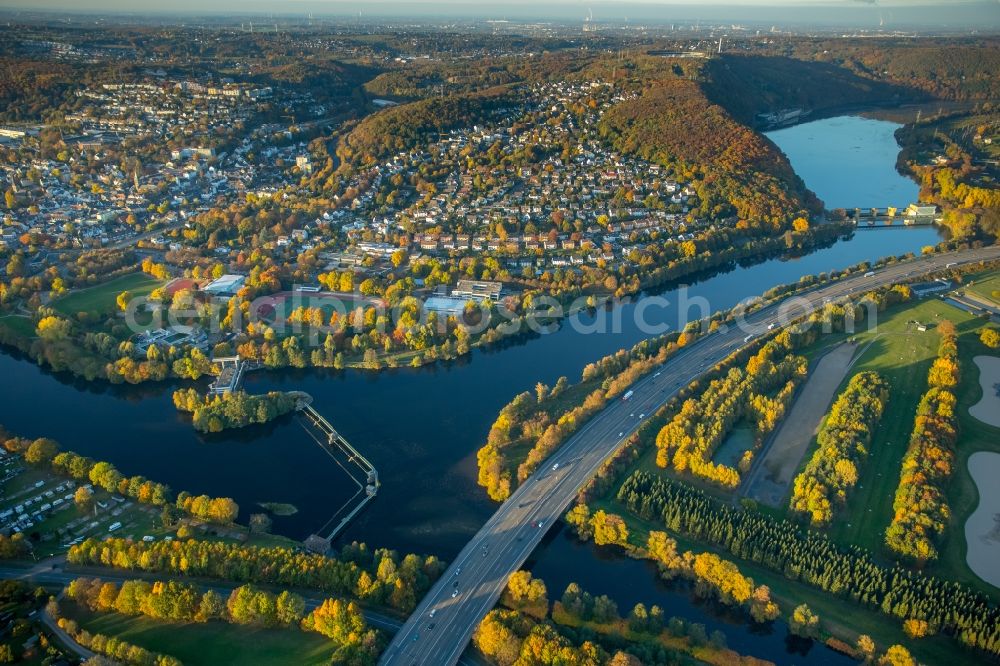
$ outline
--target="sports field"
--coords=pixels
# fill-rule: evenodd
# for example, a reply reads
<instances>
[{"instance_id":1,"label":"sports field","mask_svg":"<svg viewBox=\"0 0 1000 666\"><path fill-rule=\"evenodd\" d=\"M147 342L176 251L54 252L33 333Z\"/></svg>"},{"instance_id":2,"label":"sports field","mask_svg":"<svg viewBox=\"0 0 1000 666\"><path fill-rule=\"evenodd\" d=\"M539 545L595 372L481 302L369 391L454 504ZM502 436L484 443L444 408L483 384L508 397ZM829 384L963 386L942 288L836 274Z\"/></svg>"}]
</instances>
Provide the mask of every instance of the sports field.
<instances>
[{"instance_id":1,"label":"sports field","mask_svg":"<svg viewBox=\"0 0 1000 666\"><path fill-rule=\"evenodd\" d=\"M116 298L122 291L127 291L133 296L146 296L164 282L143 273L131 273L95 286L72 291L66 295L52 301L51 307L62 314L73 317L82 312L96 313L104 315L113 313L117 308Z\"/></svg>"},{"instance_id":2,"label":"sports field","mask_svg":"<svg viewBox=\"0 0 1000 666\"><path fill-rule=\"evenodd\" d=\"M257 300L257 316L273 321L285 321L297 308L318 308L323 312L324 323L328 322L334 311L344 315L353 311L359 307L378 306L385 305L381 299L368 298L355 293L327 292L310 292L284 291Z\"/></svg>"}]
</instances>

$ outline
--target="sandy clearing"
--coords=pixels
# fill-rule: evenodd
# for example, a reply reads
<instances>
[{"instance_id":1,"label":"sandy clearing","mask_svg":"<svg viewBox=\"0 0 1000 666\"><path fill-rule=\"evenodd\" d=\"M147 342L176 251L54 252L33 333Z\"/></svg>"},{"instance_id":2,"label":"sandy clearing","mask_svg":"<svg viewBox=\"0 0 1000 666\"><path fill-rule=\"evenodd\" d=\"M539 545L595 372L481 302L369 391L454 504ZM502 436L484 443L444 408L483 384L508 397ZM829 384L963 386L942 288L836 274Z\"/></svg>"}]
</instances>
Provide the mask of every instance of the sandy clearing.
<instances>
[{"instance_id":1,"label":"sandy clearing","mask_svg":"<svg viewBox=\"0 0 1000 666\"><path fill-rule=\"evenodd\" d=\"M746 496L768 506L778 507L786 495L790 484L838 388L849 369L857 348L855 344L843 343L825 354L819 361L775 434L771 443L748 480L746 488Z\"/></svg>"},{"instance_id":2,"label":"sandy clearing","mask_svg":"<svg viewBox=\"0 0 1000 666\"><path fill-rule=\"evenodd\" d=\"M970 414L977 419L991 426L1000 427L1000 357L980 355L973 358L979 369L979 379L983 394L980 401L969 408Z\"/></svg>"},{"instance_id":3,"label":"sandy clearing","mask_svg":"<svg viewBox=\"0 0 1000 666\"><path fill-rule=\"evenodd\" d=\"M971 455L968 460L968 468L980 495L979 503L976 509L969 517L965 525L965 535L967 546L967 562L971 570L984 581L1000 589L1000 485L996 481L1000 476L1000 453L979 451Z\"/></svg>"}]
</instances>

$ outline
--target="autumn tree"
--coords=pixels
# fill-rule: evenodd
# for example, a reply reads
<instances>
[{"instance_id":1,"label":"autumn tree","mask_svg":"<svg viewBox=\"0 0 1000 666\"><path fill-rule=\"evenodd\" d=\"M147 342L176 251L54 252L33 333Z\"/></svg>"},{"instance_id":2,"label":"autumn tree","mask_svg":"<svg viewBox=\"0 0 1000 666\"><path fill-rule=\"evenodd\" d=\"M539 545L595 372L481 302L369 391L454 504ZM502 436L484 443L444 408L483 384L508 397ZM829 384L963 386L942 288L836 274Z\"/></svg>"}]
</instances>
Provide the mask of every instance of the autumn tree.
<instances>
[{"instance_id":1,"label":"autumn tree","mask_svg":"<svg viewBox=\"0 0 1000 666\"><path fill-rule=\"evenodd\" d=\"M878 661L880 666L917 666L917 662L906 648L900 645L892 645Z\"/></svg>"},{"instance_id":2,"label":"autumn tree","mask_svg":"<svg viewBox=\"0 0 1000 666\"><path fill-rule=\"evenodd\" d=\"M572 527L578 538L584 541L589 540L593 535L593 529L591 523L591 518L589 509L586 504L577 504L566 514L565 519L566 523Z\"/></svg>"},{"instance_id":3,"label":"autumn tree","mask_svg":"<svg viewBox=\"0 0 1000 666\"><path fill-rule=\"evenodd\" d=\"M893 517L885 532L885 544L898 555L922 563L938 558L936 541L944 533L951 518L951 512L946 495L946 485L951 475L955 456L954 450L958 440L957 398L951 390L958 382L960 373L956 329L952 322L943 320L936 329L941 335L937 357L928 373L928 389L920 401L907 449L903 457L900 476L893 503Z\"/></svg>"},{"instance_id":4,"label":"autumn tree","mask_svg":"<svg viewBox=\"0 0 1000 666\"><path fill-rule=\"evenodd\" d=\"M79 486L74 493L74 503L81 514L86 514L92 511L94 504L92 491L84 486Z\"/></svg>"},{"instance_id":5,"label":"autumn tree","mask_svg":"<svg viewBox=\"0 0 1000 666\"><path fill-rule=\"evenodd\" d=\"M995 349L1000 348L1000 331L991 327L985 327L980 334L980 341L986 346L991 349Z\"/></svg>"},{"instance_id":6,"label":"autumn tree","mask_svg":"<svg viewBox=\"0 0 1000 666\"><path fill-rule=\"evenodd\" d=\"M522 642L520 637L502 621L500 611L490 611L477 628L473 636L473 643L484 654L494 660L501 666L511 666L516 662L520 654Z\"/></svg>"},{"instance_id":7,"label":"autumn tree","mask_svg":"<svg viewBox=\"0 0 1000 666\"><path fill-rule=\"evenodd\" d=\"M28 447L24 454L25 461L36 466L44 466L49 465L58 452L58 446L56 442L47 438L40 438L33 441Z\"/></svg>"},{"instance_id":8,"label":"autumn tree","mask_svg":"<svg viewBox=\"0 0 1000 666\"><path fill-rule=\"evenodd\" d=\"M750 613L754 620L759 623L763 623L771 621L777 618L780 614L780 610L777 604L771 598L769 586L761 585L755 589L752 595L750 605Z\"/></svg>"},{"instance_id":9,"label":"autumn tree","mask_svg":"<svg viewBox=\"0 0 1000 666\"><path fill-rule=\"evenodd\" d=\"M132 294L128 291L121 291L116 298L116 303L120 311L126 311L130 302L132 299Z\"/></svg>"},{"instance_id":10,"label":"autumn tree","mask_svg":"<svg viewBox=\"0 0 1000 666\"><path fill-rule=\"evenodd\" d=\"M626 545L627 543L629 532L624 520L619 516L608 513L602 510L599 510L592 515L591 524L595 544L600 545Z\"/></svg>"},{"instance_id":11,"label":"autumn tree","mask_svg":"<svg viewBox=\"0 0 1000 666\"><path fill-rule=\"evenodd\" d=\"M874 659L876 648L874 640L868 634L860 634L856 642L856 649L866 663L870 662Z\"/></svg>"},{"instance_id":12,"label":"autumn tree","mask_svg":"<svg viewBox=\"0 0 1000 666\"><path fill-rule=\"evenodd\" d=\"M807 604L801 604L794 609L789 624L789 630L800 636L808 638L817 638L819 629L819 617L811 611Z\"/></svg>"},{"instance_id":13,"label":"autumn tree","mask_svg":"<svg viewBox=\"0 0 1000 666\"><path fill-rule=\"evenodd\" d=\"M520 570L510 576L503 598L505 604L513 608L524 611L543 618L548 612L548 602L546 586L542 580L533 578L529 571Z\"/></svg>"}]
</instances>

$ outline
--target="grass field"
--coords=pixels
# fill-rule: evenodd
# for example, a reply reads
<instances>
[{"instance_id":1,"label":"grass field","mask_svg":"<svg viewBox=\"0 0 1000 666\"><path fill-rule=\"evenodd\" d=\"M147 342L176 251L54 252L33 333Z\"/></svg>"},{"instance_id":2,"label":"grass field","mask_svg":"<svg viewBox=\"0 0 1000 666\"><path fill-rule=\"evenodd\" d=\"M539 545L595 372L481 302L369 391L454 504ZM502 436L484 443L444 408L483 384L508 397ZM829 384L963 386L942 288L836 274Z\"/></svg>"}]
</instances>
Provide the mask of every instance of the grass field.
<instances>
[{"instance_id":1,"label":"grass field","mask_svg":"<svg viewBox=\"0 0 1000 666\"><path fill-rule=\"evenodd\" d=\"M837 391L843 390L853 374L872 369L889 379L892 385L890 401L871 446L870 456L862 467L858 485L828 531L832 539L843 545L858 545L889 561L883 542L884 531L891 519L893 498L899 479L901 462L912 430L916 407L926 388L927 373L941 340L933 327L944 318L954 323L958 331L962 379L956 391L961 435L948 496L953 518L941 547L941 560L926 569L930 574L965 583L1000 600L1000 592L974 575L965 562L964 522L978 503L978 491L966 468L969 455L982 450L1000 452L1000 429L983 424L967 412L982 396L973 356L990 352L978 341L978 333L985 321L935 298L903 304L879 315L878 326L871 331L826 336L802 353L812 360L850 336L858 341L859 357ZM824 627L842 639L850 641L859 633L868 633L884 648L893 643L906 644L923 663L979 664L975 656L960 649L952 640L940 636L916 641L906 638L897 622L873 609L863 608L801 583L789 581L781 574L740 559L706 544L678 538L679 547L697 552L709 550L733 561L759 584L768 584L786 615L797 604L805 602L820 615ZM615 499L616 485L606 497L591 504L591 510L603 509L624 516L630 528L630 543L643 544L650 529L662 529L627 514ZM634 467L671 477L652 462L656 452L648 449ZM986 279L1000 280L995 274L976 276L988 290L994 287ZM780 517L787 514L787 506L766 513ZM919 331L916 322L927 324L927 331ZM724 499L719 492L704 488L717 497Z\"/></svg>"},{"instance_id":2,"label":"grass field","mask_svg":"<svg viewBox=\"0 0 1000 666\"><path fill-rule=\"evenodd\" d=\"M0 327L4 327L10 330L11 332L20 337L33 338L36 334L35 325L31 318L20 315L6 315L0 318Z\"/></svg>"},{"instance_id":3,"label":"grass field","mask_svg":"<svg viewBox=\"0 0 1000 666\"><path fill-rule=\"evenodd\" d=\"M974 277L965 288L968 291L1000 306L1000 274L996 273L991 274L984 274Z\"/></svg>"},{"instance_id":4,"label":"grass field","mask_svg":"<svg viewBox=\"0 0 1000 666\"><path fill-rule=\"evenodd\" d=\"M260 629L215 622L203 624L161 622L146 618L123 616L115 613L103 614L93 613L72 603L64 603L64 614L77 620L81 627L91 632L117 637L150 650L174 656L188 666L228 664L252 664L256 666L271 666L328 664L333 651L333 644L319 634L303 632L298 629Z\"/></svg>"},{"instance_id":5,"label":"grass field","mask_svg":"<svg viewBox=\"0 0 1000 666\"><path fill-rule=\"evenodd\" d=\"M117 309L116 298L122 291L128 291L134 296L145 296L164 283L143 273L132 273L95 286L73 291L66 295L52 301L51 306L57 311L67 316L74 316L80 312L95 312L106 315L112 313Z\"/></svg>"},{"instance_id":6,"label":"grass field","mask_svg":"<svg viewBox=\"0 0 1000 666\"><path fill-rule=\"evenodd\" d=\"M896 308L881 314L876 328L856 335L863 351L849 374L838 389L838 393L844 389L851 376L863 371L873 370L888 379L891 384L890 400L871 443L868 460L861 466L858 484L848 498L847 506L837 512L828 532L834 540L844 544L857 544L876 553L883 552L884 531L891 519L893 497L899 481L901 461L907 447L918 403L926 388L927 373L936 354L940 339L933 327L939 321L949 319L961 330L975 323L972 316L937 299L928 299ZM929 330L919 331L915 322L923 322Z\"/></svg>"},{"instance_id":7,"label":"grass field","mask_svg":"<svg viewBox=\"0 0 1000 666\"><path fill-rule=\"evenodd\" d=\"M340 298L336 296L323 294L313 295L306 293L285 292L274 306L274 316L276 321L285 320L293 310L300 307L319 308L323 313L324 320L328 323L330 316L337 311L341 316L351 313L359 306L366 307L373 303L367 299L362 298L356 301L348 297Z\"/></svg>"},{"instance_id":8,"label":"grass field","mask_svg":"<svg viewBox=\"0 0 1000 666\"><path fill-rule=\"evenodd\" d=\"M787 620L796 606L805 602L820 618L823 631L853 644L861 633L871 636L882 650L894 644L904 644L922 664L949 664L953 666L973 666L983 663L975 654L962 650L952 638L938 635L916 641L909 638L904 634L900 623L872 608L860 606L800 582L791 581L779 573L735 557L725 550L671 533L671 537L676 540L680 552L690 550L695 553L712 552L737 565L741 573L752 578L756 585L768 585L782 612L782 617ZM650 530L663 530L662 526L649 523L626 512L616 500L606 498L590 504L591 511L603 509L621 516L627 523L629 530L629 542L635 545L645 545Z\"/></svg>"},{"instance_id":9,"label":"grass field","mask_svg":"<svg viewBox=\"0 0 1000 666\"><path fill-rule=\"evenodd\" d=\"M877 330L856 335L862 347L869 344L852 370L852 375L864 370L873 370L888 378L892 385L890 401L871 445L869 458L861 470L858 485L849 497L846 508L837 512L828 532L832 539L844 545L859 545L886 558L890 555L883 546L884 532L891 519L894 494L899 481L901 463L913 426L916 407L927 387L926 378L930 364L936 355L939 337L930 326L926 332L916 331L915 321L932 324L943 319L951 320L959 331L959 351L962 374L957 391L960 434L951 482L947 490L952 516L945 538L940 545L941 559L927 568L928 573L968 584L998 599L1000 592L974 575L967 565L964 522L978 504L978 492L967 470L967 458L976 451L1000 451L1000 429L993 428L972 417L967 410L981 398L977 367L971 358L989 352L977 338L986 321L934 298L898 306L881 314ZM815 355L844 336L825 338L815 349L806 350L806 356ZM840 389L850 380L848 375Z\"/></svg>"},{"instance_id":10,"label":"grass field","mask_svg":"<svg viewBox=\"0 0 1000 666\"><path fill-rule=\"evenodd\" d=\"M979 327L961 328L958 347L962 376L956 391L959 426L959 444L957 448L954 471L947 495L953 518L948 527L945 540L940 548L941 558L932 568L936 573L970 584L990 594L996 599L1000 599L1000 591L979 579L968 567L966 561L967 546L965 541L964 526L967 518L975 509L979 500L978 491L968 470L968 457L978 451L991 451L1000 453L1000 428L992 427L973 417L968 411L969 407L977 403L982 397L978 367L972 358L982 354L997 355L997 351L987 349L978 339Z\"/></svg>"}]
</instances>

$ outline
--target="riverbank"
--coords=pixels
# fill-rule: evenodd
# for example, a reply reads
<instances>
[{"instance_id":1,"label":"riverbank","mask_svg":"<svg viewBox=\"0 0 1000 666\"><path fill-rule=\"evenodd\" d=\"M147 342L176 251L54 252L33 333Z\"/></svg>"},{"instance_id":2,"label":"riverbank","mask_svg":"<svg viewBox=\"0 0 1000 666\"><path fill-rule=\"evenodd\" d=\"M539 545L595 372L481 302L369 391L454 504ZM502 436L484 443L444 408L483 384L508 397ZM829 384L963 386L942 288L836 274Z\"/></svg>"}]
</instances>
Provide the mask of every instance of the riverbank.
<instances>
[{"instance_id":1,"label":"riverbank","mask_svg":"<svg viewBox=\"0 0 1000 666\"><path fill-rule=\"evenodd\" d=\"M647 294L656 300L631 302L580 313L574 327L564 320L546 333L509 341L500 349L477 350L457 360L416 369L402 368L381 372L284 369L246 375L245 389L249 392L304 390L314 397L314 405L347 439L360 447L378 469L382 484L379 497L344 533L344 540L357 539L407 551L435 552L444 557L456 553L495 507L477 485L475 455L499 409L515 395L540 381L552 386L560 376L578 377L584 365L650 337L640 322L672 330L703 307L710 313L735 306L745 294L759 294L778 284L796 283L799 278L877 258L887 253L915 252L940 240L935 229L925 227L861 234L803 256L784 257L750 265L737 265ZM32 362L7 353L0 355L0 372L21 389L8 397L2 424L28 436L51 436L79 453L108 459L126 474L147 473L153 460L162 481L198 493L217 493L231 496L247 508L261 501L291 503L301 510L293 516L275 517L274 531L302 539L328 518L325 508L345 503L347 485L329 481L329 460L288 415L265 425L205 435L194 432L186 416L175 411L170 395L176 388L201 385L177 380L136 386L90 383L39 368Z\"/></svg>"},{"instance_id":2,"label":"riverbank","mask_svg":"<svg viewBox=\"0 0 1000 666\"><path fill-rule=\"evenodd\" d=\"M902 210L909 204L918 200L919 188L916 182L896 171L897 158L901 149L895 138L894 131L901 125L859 116L835 116L816 120L765 133L768 138L780 145L798 175L810 185L829 210L840 208L849 209L893 206Z\"/></svg>"}]
</instances>

